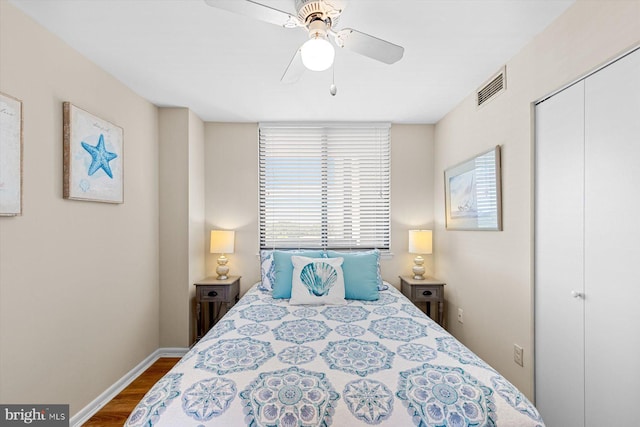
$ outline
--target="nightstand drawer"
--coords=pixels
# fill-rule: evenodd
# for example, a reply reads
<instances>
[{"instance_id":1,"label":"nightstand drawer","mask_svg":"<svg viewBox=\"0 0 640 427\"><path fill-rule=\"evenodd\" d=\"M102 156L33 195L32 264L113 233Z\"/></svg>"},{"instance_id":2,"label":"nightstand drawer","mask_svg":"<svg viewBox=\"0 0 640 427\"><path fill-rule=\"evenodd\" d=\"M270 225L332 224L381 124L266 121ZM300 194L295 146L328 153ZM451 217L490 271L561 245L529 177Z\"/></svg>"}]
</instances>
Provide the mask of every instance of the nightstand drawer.
<instances>
[{"instance_id":1,"label":"nightstand drawer","mask_svg":"<svg viewBox=\"0 0 640 427\"><path fill-rule=\"evenodd\" d=\"M438 300L442 298L441 291L442 293L442 286L434 286L422 285L424 286L417 285L413 285L412 288L412 295L411 299L414 301L419 301Z\"/></svg>"},{"instance_id":2,"label":"nightstand drawer","mask_svg":"<svg viewBox=\"0 0 640 427\"><path fill-rule=\"evenodd\" d=\"M228 294L231 289L227 286L200 286L198 290L199 292L198 299L203 302L222 301L228 301Z\"/></svg>"}]
</instances>

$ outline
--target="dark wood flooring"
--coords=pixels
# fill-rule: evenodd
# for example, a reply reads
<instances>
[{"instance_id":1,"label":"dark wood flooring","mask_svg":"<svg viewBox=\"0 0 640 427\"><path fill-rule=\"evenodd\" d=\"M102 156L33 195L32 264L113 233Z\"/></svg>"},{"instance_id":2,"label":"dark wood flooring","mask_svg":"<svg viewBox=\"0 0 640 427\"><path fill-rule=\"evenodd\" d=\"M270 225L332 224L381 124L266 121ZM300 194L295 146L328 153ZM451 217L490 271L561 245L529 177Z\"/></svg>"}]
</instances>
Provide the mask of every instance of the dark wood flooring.
<instances>
[{"instance_id":1,"label":"dark wood flooring","mask_svg":"<svg viewBox=\"0 0 640 427\"><path fill-rule=\"evenodd\" d=\"M83 425L85 427L106 427L115 426L122 427L131 412L149 389L173 367L181 358L167 358L159 359L123 390Z\"/></svg>"}]
</instances>

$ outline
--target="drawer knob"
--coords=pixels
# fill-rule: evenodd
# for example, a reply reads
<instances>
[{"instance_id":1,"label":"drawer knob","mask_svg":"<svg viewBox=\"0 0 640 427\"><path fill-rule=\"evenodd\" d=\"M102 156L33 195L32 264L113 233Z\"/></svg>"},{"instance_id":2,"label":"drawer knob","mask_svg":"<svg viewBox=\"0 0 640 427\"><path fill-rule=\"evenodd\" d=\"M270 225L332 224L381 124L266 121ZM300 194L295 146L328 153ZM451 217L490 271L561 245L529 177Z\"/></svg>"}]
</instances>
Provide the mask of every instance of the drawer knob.
<instances>
[{"instance_id":1,"label":"drawer knob","mask_svg":"<svg viewBox=\"0 0 640 427\"><path fill-rule=\"evenodd\" d=\"M208 294L209 297L214 297L218 295L217 291L210 291Z\"/></svg>"},{"instance_id":2,"label":"drawer knob","mask_svg":"<svg viewBox=\"0 0 640 427\"><path fill-rule=\"evenodd\" d=\"M430 296L432 295L432 291L426 290L422 292L422 295L425 296Z\"/></svg>"}]
</instances>

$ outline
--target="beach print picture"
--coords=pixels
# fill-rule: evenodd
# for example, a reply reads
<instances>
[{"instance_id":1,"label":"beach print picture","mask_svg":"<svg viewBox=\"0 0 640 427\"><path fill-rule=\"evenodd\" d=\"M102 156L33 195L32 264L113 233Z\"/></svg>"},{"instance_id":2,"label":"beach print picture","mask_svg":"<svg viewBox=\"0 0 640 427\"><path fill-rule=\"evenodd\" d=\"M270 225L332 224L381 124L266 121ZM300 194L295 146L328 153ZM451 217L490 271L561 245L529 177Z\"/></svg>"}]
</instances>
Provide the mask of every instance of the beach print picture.
<instances>
[{"instance_id":1,"label":"beach print picture","mask_svg":"<svg viewBox=\"0 0 640 427\"><path fill-rule=\"evenodd\" d=\"M101 119L67 102L63 102L64 152L64 161L63 172L64 176L63 197L67 199L113 203L123 203L123 129L111 123Z\"/></svg>"},{"instance_id":2,"label":"beach print picture","mask_svg":"<svg viewBox=\"0 0 640 427\"><path fill-rule=\"evenodd\" d=\"M0 216L16 216L22 214L22 101L0 92Z\"/></svg>"}]
</instances>

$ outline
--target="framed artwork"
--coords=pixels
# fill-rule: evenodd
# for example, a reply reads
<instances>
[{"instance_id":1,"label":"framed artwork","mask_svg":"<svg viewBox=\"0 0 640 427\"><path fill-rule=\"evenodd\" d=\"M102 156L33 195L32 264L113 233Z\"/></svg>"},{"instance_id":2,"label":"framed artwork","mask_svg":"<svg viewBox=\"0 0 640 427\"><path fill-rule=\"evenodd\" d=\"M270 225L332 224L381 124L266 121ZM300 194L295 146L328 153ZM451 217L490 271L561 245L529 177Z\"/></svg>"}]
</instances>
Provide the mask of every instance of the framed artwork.
<instances>
[{"instance_id":1,"label":"framed artwork","mask_svg":"<svg viewBox=\"0 0 640 427\"><path fill-rule=\"evenodd\" d=\"M464 162L445 170L445 196L446 230L479 230L502 231L501 190L500 145L495 147Z\"/></svg>"},{"instance_id":2,"label":"framed artwork","mask_svg":"<svg viewBox=\"0 0 640 427\"><path fill-rule=\"evenodd\" d=\"M63 197L67 199L113 203L123 203L123 164L123 129L111 123L97 117L79 108L68 102L63 102Z\"/></svg>"},{"instance_id":3,"label":"framed artwork","mask_svg":"<svg viewBox=\"0 0 640 427\"><path fill-rule=\"evenodd\" d=\"M0 216L16 216L22 214L22 157L23 143L22 128L23 124L22 115L22 101L0 92Z\"/></svg>"}]
</instances>

